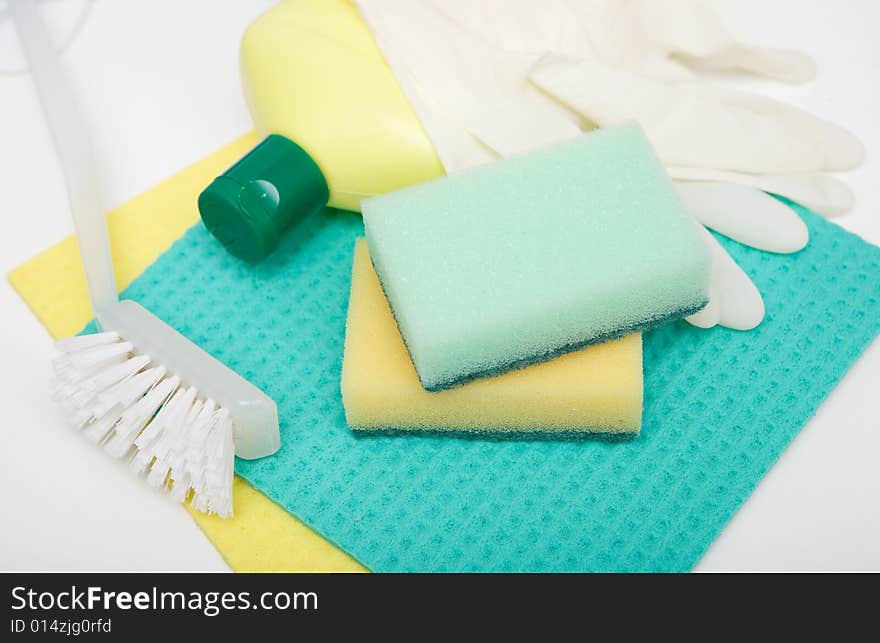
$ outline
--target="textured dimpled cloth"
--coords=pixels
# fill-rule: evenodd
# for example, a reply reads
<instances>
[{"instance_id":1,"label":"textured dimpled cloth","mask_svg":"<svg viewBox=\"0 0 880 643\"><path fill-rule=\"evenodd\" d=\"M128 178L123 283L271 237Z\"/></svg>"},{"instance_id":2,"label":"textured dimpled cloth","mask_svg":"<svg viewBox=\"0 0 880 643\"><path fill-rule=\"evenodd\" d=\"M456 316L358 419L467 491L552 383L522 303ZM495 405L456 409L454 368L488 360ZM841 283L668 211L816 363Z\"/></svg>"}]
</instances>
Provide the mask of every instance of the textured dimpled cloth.
<instances>
[{"instance_id":1,"label":"textured dimpled cloth","mask_svg":"<svg viewBox=\"0 0 880 643\"><path fill-rule=\"evenodd\" d=\"M644 335L645 407L641 437L628 443L472 440L437 437L358 437L347 429L339 388L351 260L355 239L363 233L359 215L329 209L296 235L287 235L276 253L255 268L233 259L201 226L194 227L127 289L126 293L263 389L279 403L283 447L275 457L236 463L238 474L374 571L609 571L690 569L859 353L880 330L880 249L803 210L813 240L804 252L791 256L764 253L722 240L765 295L768 306L765 322L754 331L700 330L680 321Z\"/></svg>"},{"instance_id":2,"label":"textured dimpled cloth","mask_svg":"<svg viewBox=\"0 0 880 643\"><path fill-rule=\"evenodd\" d=\"M283 446L277 457L236 464L240 476L375 571L418 570L643 570L689 570L843 374L880 329L880 249L798 207L811 231L811 245L796 255L772 255L720 239L765 295L768 315L758 329L744 333L720 328L704 331L679 322L648 333L644 337L645 403L642 434L632 443L497 441L430 437L357 437L345 427L339 385L352 248L362 230L358 215L327 211L301 236L286 236L279 251L254 270L229 257L199 224L192 228L126 292L272 395L280 406ZM196 519L234 569L359 568L353 561L243 485L236 485L236 518L228 521ZM59 282L73 278L41 263L11 276L17 288L50 327L61 318L58 310L49 314L33 294L49 275ZM193 200L175 216L193 222L200 178L228 165L224 158L188 181ZM290 549L311 542L318 562L304 561ZM58 292L55 304L60 312L66 292Z\"/></svg>"}]
</instances>

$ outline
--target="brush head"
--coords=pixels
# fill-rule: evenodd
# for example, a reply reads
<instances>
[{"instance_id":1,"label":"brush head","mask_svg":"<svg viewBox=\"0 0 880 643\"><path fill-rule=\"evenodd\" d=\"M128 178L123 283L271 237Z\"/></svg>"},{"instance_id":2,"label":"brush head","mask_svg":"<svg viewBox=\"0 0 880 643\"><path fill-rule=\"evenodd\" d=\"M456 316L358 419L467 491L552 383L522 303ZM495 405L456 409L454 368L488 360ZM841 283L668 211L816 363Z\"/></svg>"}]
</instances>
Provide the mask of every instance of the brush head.
<instances>
[{"instance_id":1,"label":"brush head","mask_svg":"<svg viewBox=\"0 0 880 643\"><path fill-rule=\"evenodd\" d=\"M271 399L133 301L122 301L99 313L101 327L116 329L56 341L59 356L53 361L57 380L53 396L68 413L72 424L114 457L128 460L133 471L144 475L151 486L167 490L178 502L189 500L193 509L225 517L232 515L232 482L236 449L249 458L272 454L280 445L276 406Z\"/></svg>"}]
</instances>

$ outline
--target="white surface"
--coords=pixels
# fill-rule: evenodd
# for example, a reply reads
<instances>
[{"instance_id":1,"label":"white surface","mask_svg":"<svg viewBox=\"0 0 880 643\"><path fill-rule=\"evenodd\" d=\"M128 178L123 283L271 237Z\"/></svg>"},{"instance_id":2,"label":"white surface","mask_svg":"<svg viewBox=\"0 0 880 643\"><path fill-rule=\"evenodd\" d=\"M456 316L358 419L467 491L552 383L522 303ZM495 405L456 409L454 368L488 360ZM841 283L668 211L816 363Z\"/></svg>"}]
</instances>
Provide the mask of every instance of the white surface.
<instances>
[{"instance_id":1,"label":"white surface","mask_svg":"<svg viewBox=\"0 0 880 643\"><path fill-rule=\"evenodd\" d=\"M0 376L5 462L1 469L0 569L114 569L223 570L227 566L186 513L69 430L47 398L50 339L5 280L0 286L0 307L4 321L0 342L5 364ZM63 57L91 127L109 208L120 204L248 130L251 124L240 95L236 55L238 38L246 24L272 2L266 0L98 1L83 29ZM880 377L880 342L874 343L823 405L704 557L697 570L880 570L880 426L877 387ZM875 32L880 6L871 0L840 2L781 0L775 2L720 0L716 3L734 34L759 43L803 49L816 57L819 79L807 86L783 87L767 82L753 82L760 90L851 128L866 144L869 159L861 169L844 176L856 191L857 209L837 222L880 245L880 189L876 151L880 149L880 97L875 79L880 78L880 51ZM0 206L7 226L0 238L0 269L4 273L72 232L62 180L29 78L0 75ZM63 32L71 23L81 2L56 0L45 7L46 18ZM8 22L0 22L0 69L21 65Z\"/></svg>"}]
</instances>

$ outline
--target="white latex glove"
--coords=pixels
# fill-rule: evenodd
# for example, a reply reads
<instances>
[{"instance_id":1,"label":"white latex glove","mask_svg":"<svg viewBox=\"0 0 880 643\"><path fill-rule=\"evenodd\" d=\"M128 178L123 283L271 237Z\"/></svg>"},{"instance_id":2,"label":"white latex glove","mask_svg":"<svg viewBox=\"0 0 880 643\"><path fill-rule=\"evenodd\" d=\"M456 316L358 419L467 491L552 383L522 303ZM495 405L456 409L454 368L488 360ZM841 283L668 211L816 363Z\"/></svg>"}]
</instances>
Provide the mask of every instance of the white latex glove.
<instances>
[{"instance_id":1,"label":"white latex glove","mask_svg":"<svg viewBox=\"0 0 880 643\"><path fill-rule=\"evenodd\" d=\"M400 3L395 0L356 0L362 14L431 139L448 173L569 137L593 128L633 119L640 122L674 179L689 210L701 223L740 241L771 252L797 252L807 241L806 227L794 212L762 191L783 195L829 216L849 209L853 198L846 185L822 172L847 169L862 162L862 145L845 130L775 101L714 87L698 77L702 69L738 69L790 82L801 82L814 77L811 59L796 52L747 46L734 40L705 5L695 0L544 0L422 0ZM713 254L710 306L688 320L703 327L718 324L740 329L752 328L763 318L764 305L756 288L708 232L705 239Z\"/></svg>"},{"instance_id":2,"label":"white latex glove","mask_svg":"<svg viewBox=\"0 0 880 643\"><path fill-rule=\"evenodd\" d=\"M806 82L815 76L815 67L811 59L802 53L789 50L750 46L737 41L726 31L715 13L701 0L545 0L540 3L528 3L517 0L435 0L434 6L451 17L464 28L498 49L539 55L548 51L574 58L596 58L613 67L660 79L683 80L695 77L695 69L716 70L736 69L787 82Z\"/></svg>"},{"instance_id":3,"label":"white latex glove","mask_svg":"<svg viewBox=\"0 0 880 643\"><path fill-rule=\"evenodd\" d=\"M356 2L395 76L417 113L447 172L451 172L491 161L497 158L575 136L581 132L580 118L532 85L528 79L528 73L543 53L500 49L463 26L444 9L472 7L469 3L434 4L430 1L364 0ZM515 29L512 24L508 33L529 33L524 24ZM558 17L554 14L549 14L553 25Z\"/></svg>"}]
</instances>

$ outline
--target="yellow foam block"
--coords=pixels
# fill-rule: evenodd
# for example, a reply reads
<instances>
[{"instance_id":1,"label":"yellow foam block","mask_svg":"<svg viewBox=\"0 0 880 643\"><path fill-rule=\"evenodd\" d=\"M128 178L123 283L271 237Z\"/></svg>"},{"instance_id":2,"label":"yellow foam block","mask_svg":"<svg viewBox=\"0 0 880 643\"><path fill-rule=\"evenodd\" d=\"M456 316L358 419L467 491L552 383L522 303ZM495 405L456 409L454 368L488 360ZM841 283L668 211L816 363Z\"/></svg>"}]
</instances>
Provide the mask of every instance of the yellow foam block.
<instances>
[{"instance_id":1,"label":"yellow foam block","mask_svg":"<svg viewBox=\"0 0 880 643\"><path fill-rule=\"evenodd\" d=\"M489 378L480 379L452 389L431 393L422 388L370 259L366 241L359 239L355 247L342 376L342 391L347 420L350 427L357 430L389 429L412 430L424 429L498 433L597 433L636 434L640 427L643 390L641 334L635 333L545 362Z\"/></svg>"},{"instance_id":2,"label":"yellow foam block","mask_svg":"<svg viewBox=\"0 0 880 643\"><path fill-rule=\"evenodd\" d=\"M225 520L190 511L191 515L234 571L323 571L356 572L366 571L364 567L237 477L234 486L235 517ZM197 196L210 181L253 147L259 140L255 133L249 133L130 201L108 215L108 225L118 286L123 289L191 226L198 221ZM69 237L10 272L9 281L54 338L78 333L92 316L78 250L74 237Z\"/></svg>"}]
</instances>

